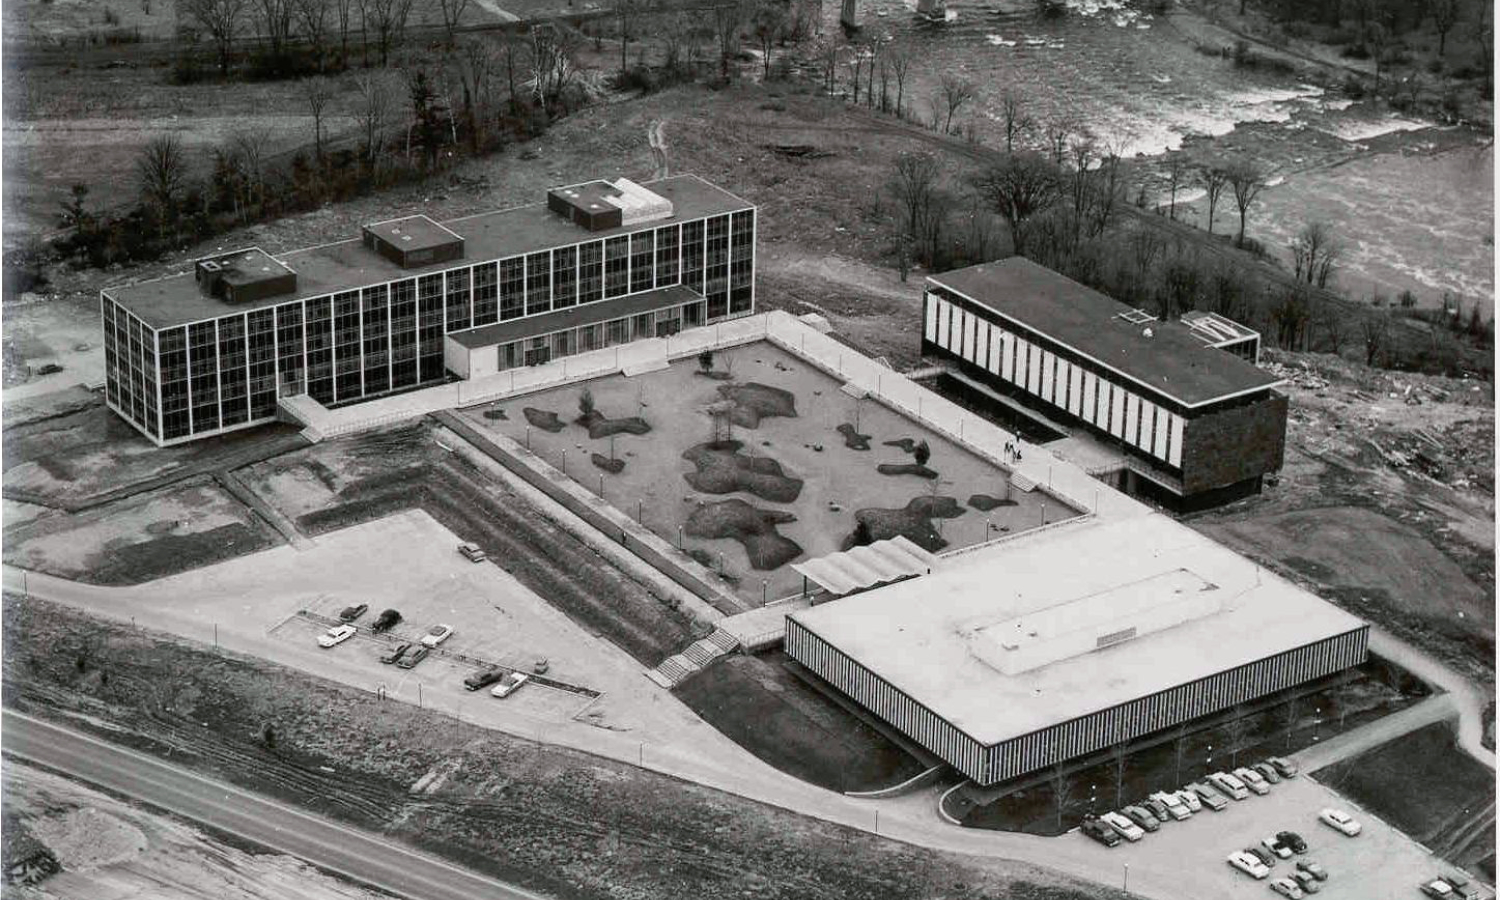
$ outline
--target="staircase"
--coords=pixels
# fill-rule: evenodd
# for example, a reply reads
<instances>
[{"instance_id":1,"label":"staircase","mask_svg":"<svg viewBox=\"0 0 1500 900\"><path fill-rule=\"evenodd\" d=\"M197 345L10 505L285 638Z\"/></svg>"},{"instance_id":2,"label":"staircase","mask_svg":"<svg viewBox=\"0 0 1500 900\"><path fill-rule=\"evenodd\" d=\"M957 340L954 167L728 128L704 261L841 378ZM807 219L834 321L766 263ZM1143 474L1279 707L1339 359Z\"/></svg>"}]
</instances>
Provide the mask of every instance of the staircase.
<instances>
[{"instance_id":1,"label":"staircase","mask_svg":"<svg viewBox=\"0 0 1500 900\"><path fill-rule=\"evenodd\" d=\"M1024 493L1032 492L1036 487L1036 483L1024 475L1018 470L1012 472L1010 478L1010 482L1013 488Z\"/></svg>"},{"instance_id":2,"label":"staircase","mask_svg":"<svg viewBox=\"0 0 1500 900\"><path fill-rule=\"evenodd\" d=\"M691 644L681 653L668 657L653 670L646 673L648 677L662 687L670 689L706 667L719 657L732 652L739 647L739 641L723 629L716 629L710 635Z\"/></svg>"}]
</instances>

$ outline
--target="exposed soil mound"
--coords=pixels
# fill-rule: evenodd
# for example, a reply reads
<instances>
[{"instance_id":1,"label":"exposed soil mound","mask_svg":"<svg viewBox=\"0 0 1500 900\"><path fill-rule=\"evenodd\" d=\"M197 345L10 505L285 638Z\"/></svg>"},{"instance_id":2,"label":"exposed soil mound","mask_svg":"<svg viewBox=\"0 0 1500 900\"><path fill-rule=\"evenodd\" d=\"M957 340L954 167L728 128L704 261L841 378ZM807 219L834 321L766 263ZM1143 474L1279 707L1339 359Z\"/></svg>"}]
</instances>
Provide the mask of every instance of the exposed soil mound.
<instances>
[{"instance_id":1,"label":"exposed soil mound","mask_svg":"<svg viewBox=\"0 0 1500 900\"><path fill-rule=\"evenodd\" d=\"M908 464L877 464L877 471L881 474L894 476L901 475L914 475L928 479L936 479L940 477L938 472L923 465L912 463Z\"/></svg>"},{"instance_id":2,"label":"exposed soil mound","mask_svg":"<svg viewBox=\"0 0 1500 900\"><path fill-rule=\"evenodd\" d=\"M776 569L797 558L803 552L800 545L778 533L776 525L796 521L796 516L783 511L757 509L739 498L702 505L689 516L684 526L686 533L690 536L707 539L730 538L742 544L754 569L764 571Z\"/></svg>"},{"instance_id":3,"label":"exposed soil mound","mask_svg":"<svg viewBox=\"0 0 1500 900\"><path fill-rule=\"evenodd\" d=\"M877 541L903 536L929 552L936 552L947 546L948 542L939 535L931 520L935 518L954 518L964 514L965 510L953 497L924 495L913 499L902 509L865 508L855 512L856 521L863 524L872 540ZM855 545L854 535L845 539L842 549L849 550Z\"/></svg>"},{"instance_id":4,"label":"exposed soil mound","mask_svg":"<svg viewBox=\"0 0 1500 900\"><path fill-rule=\"evenodd\" d=\"M588 429L590 439L603 439L619 433L643 435L651 431L651 426L643 419L639 417L613 418L606 417L596 409L577 418L575 423Z\"/></svg>"},{"instance_id":5,"label":"exposed soil mound","mask_svg":"<svg viewBox=\"0 0 1500 900\"><path fill-rule=\"evenodd\" d=\"M603 470L612 474L617 474L623 470L626 464L624 459L617 457L613 459L603 454L595 452L591 454L591 459L594 465Z\"/></svg>"},{"instance_id":6,"label":"exposed soil mound","mask_svg":"<svg viewBox=\"0 0 1500 900\"><path fill-rule=\"evenodd\" d=\"M985 512L1001 507L1018 505L1015 500L997 498L986 494L973 494L968 501L968 505L972 508Z\"/></svg>"},{"instance_id":7,"label":"exposed soil mound","mask_svg":"<svg viewBox=\"0 0 1500 900\"><path fill-rule=\"evenodd\" d=\"M871 435L858 433L852 424L845 423L838 426L837 431L843 436L846 448L861 451L869 451Z\"/></svg>"},{"instance_id":8,"label":"exposed soil mound","mask_svg":"<svg viewBox=\"0 0 1500 900\"><path fill-rule=\"evenodd\" d=\"M743 443L735 440L701 443L683 452L682 457L693 463L698 471L683 475L694 489L708 494L727 494L744 491L771 502L792 503L800 494L804 481L785 473L779 462L766 456L753 457L740 453Z\"/></svg>"},{"instance_id":9,"label":"exposed soil mound","mask_svg":"<svg viewBox=\"0 0 1500 900\"><path fill-rule=\"evenodd\" d=\"M731 420L735 425L748 428L756 428L762 418L777 416L796 417L795 396L786 390L752 382L740 385L723 385L717 389L721 396L735 404L730 414Z\"/></svg>"},{"instance_id":10,"label":"exposed soil mound","mask_svg":"<svg viewBox=\"0 0 1500 900\"><path fill-rule=\"evenodd\" d=\"M917 445L917 441L909 437L905 437L896 440L892 440L883 442L883 446L897 447L907 454L913 454Z\"/></svg>"},{"instance_id":11,"label":"exposed soil mound","mask_svg":"<svg viewBox=\"0 0 1500 900\"><path fill-rule=\"evenodd\" d=\"M560 432L565 426L555 412L531 407L523 408L523 413L528 423L533 426L552 433Z\"/></svg>"}]
</instances>

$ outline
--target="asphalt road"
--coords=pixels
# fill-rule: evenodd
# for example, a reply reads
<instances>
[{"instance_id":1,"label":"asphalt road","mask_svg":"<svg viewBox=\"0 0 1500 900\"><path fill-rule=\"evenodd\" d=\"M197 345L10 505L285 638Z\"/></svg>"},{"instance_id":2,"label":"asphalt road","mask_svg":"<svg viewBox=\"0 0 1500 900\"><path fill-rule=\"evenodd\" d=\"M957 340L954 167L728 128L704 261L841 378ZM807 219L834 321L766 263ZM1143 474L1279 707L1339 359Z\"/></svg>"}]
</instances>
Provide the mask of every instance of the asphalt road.
<instances>
[{"instance_id":1,"label":"asphalt road","mask_svg":"<svg viewBox=\"0 0 1500 900\"><path fill-rule=\"evenodd\" d=\"M267 848L295 856L315 866L411 900L541 900L541 895L498 882L362 831L346 827L59 726L6 709L0 715L4 753L152 805Z\"/></svg>"}]
</instances>

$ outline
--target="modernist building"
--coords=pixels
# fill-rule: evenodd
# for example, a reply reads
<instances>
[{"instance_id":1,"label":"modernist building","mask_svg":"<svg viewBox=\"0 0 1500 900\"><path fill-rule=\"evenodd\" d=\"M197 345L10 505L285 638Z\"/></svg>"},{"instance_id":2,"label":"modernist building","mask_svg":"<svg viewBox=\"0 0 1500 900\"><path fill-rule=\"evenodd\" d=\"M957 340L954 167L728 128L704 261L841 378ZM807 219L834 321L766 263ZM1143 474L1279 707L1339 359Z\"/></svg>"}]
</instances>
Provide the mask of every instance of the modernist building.
<instances>
[{"instance_id":1,"label":"modernist building","mask_svg":"<svg viewBox=\"0 0 1500 900\"><path fill-rule=\"evenodd\" d=\"M1280 381L1257 367L1260 344L1258 333L1213 313L1190 313L1179 321L1163 322L1019 256L928 277L925 291L923 353L957 362L961 372L1057 422L1088 432L1122 452L1121 487L1138 489L1179 508L1205 507L1259 491L1264 474L1278 470L1283 462L1287 398L1274 390Z\"/></svg>"},{"instance_id":2,"label":"modernist building","mask_svg":"<svg viewBox=\"0 0 1500 900\"><path fill-rule=\"evenodd\" d=\"M1365 662L1369 625L1255 566L1167 517L1144 515L1107 523L1089 520L1030 534L982 551L945 557L932 573L792 613L786 618L786 651L794 660L981 786L995 784L1284 690Z\"/></svg>"},{"instance_id":3,"label":"modernist building","mask_svg":"<svg viewBox=\"0 0 1500 900\"><path fill-rule=\"evenodd\" d=\"M272 421L282 396L305 394L329 407L643 338L752 313L754 306L755 207L695 176L676 176L640 186L626 180L598 181L552 190L545 202L441 223L419 215L366 225L359 238L273 257L255 247L197 261L195 272L101 291L108 405L160 445L181 442Z\"/></svg>"}]
</instances>

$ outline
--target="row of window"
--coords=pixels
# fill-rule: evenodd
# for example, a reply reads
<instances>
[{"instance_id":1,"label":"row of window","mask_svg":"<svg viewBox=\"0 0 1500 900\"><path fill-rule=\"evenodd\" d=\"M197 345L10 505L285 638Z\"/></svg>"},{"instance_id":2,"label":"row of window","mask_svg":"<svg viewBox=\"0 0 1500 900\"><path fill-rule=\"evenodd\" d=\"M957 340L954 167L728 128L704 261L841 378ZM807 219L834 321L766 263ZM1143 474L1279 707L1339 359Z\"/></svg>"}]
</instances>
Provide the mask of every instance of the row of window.
<instances>
[{"instance_id":1,"label":"row of window","mask_svg":"<svg viewBox=\"0 0 1500 900\"><path fill-rule=\"evenodd\" d=\"M1064 358L971 310L929 291L926 298L926 339L1014 385L1175 469L1181 469L1184 417L1120 385L1080 363Z\"/></svg>"},{"instance_id":2,"label":"row of window","mask_svg":"<svg viewBox=\"0 0 1500 900\"><path fill-rule=\"evenodd\" d=\"M161 423L158 431L153 340L159 336L106 298L106 363L113 401L124 414L162 440L172 440L275 417L277 396L305 393L327 406L444 380L443 335L451 332L682 283L705 295L708 319L752 310L754 212L749 210L507 259L281 305L161 331Z\"/></svg>"},{"instance_id":3,"label":"row of window","mask_svg":"<svg viewBox=\"0 0 1500 900\"><path fill-rule=\"evenodd\" d=\"M1245 665L986 748L983 784L992 784L1126 741L1358 665L1365 661L1369 629L1363 628Z\"/></svg>"},{"instance_id":4,"label":"row of window","mask_svg":"<svg viewBox=\"0 0 1500 900\"><path fill-rule=\"evenodd\" d=\"M688 304L563 330L499 345L496 349L496 372L524 366L542 365L559 358L653 337L667 337L679 332L685 327L704 325L705 307L704 300Z\"/></svg>"}]
</instances>

